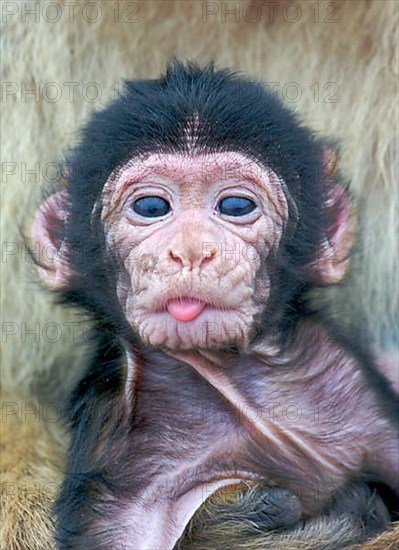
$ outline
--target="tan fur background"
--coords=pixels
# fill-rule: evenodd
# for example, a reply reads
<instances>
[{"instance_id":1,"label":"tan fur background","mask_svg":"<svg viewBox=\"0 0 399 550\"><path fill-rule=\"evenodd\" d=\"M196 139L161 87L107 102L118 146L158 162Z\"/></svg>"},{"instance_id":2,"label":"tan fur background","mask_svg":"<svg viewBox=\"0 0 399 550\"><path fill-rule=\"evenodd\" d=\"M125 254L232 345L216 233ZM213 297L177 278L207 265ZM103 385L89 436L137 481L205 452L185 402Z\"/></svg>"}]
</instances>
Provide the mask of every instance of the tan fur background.
<instances>
[{"instance_id":1,"label":"tan fur background","mask_svg":"<svg viewBox=\"0 0 399 550\"><path fill-rule=\"evenodd\" d=\"M117 13L115 1L79 1L73 12L62 0L37 2L36 15L27 13L35 2L2 2L2 209L2 382L4 394L2 479L4 504L1 540L6 548L45 549L49 528L46 510L56 490L66 435L59 423L59 402L67 393L84 362L85 321L81 317L54 304L50 295L39 289L19 230L27 227L40 197L40 187L48 178L52 162L57 161L91 111L101 107L114 97L122 78L157 77L172 56L233 67L275 85L275 89L316 131L340 140L340 166L356 197L362 237L351 274L345 286L322 294L334 311L346 325L360 327L376 349L394 347L397 336L398 286L397 282L398 130L398 3L394 1L351 0L319 2L296 1L291 8L284 0L276 1L274 22L265 1L207 2L184 0L119 1ZM26 403L40 400L35 409L26 409ZM35 88L37 95L24 93ZM299 92L298 101L289 101Z\"/></svg>"}]
</instances>

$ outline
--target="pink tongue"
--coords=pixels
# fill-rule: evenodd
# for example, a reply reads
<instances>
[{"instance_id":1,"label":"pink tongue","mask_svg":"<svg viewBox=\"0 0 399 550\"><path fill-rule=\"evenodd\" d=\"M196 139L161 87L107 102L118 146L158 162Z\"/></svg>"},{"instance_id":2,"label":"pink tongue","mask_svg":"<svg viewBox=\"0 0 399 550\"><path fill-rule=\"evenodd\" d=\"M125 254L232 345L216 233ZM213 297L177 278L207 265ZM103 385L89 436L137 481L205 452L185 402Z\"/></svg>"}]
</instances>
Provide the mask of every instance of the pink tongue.
<instances>
[{"instance_id":1,"label":"pink tongue","mask_svg":"<svg viewBox=\"0 0 399 550\"><path fill-rule=\"evenodd\" d=\"M167 309L170 314L176 319L182 321L190 321L194 319L204 310L205 304L197 300L193 299L182 299L180 300L176 299L174 300L170 300L167 304Z\"/></svg>"}]
</instances>

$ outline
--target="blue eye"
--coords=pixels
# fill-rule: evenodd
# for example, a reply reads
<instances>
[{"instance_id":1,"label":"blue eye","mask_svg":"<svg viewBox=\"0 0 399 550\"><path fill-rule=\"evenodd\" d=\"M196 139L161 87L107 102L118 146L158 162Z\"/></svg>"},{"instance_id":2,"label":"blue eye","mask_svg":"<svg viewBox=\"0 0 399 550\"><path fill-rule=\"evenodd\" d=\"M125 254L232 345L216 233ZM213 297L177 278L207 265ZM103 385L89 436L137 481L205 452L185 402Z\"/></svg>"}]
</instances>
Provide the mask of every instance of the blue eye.
<instances>
[{"instance_id":1,"label":"blue eye","mask_svg":"<svg viewBox=\"0 0 399 550\"><path fill-rule=\"evenodd\" d=\"M135 201L132 206L133 211L141 216L149 218L153 218L160 217L165 215L171 210L169 202L163 198L158 196L146 196L148 197L143 197Z\"/></svg>"},{"instance_id":2,"label":"blue eye","mask_svg":"<svg viewBox=\"0 0 399 550\"><path fill-rule=\"evenodd\" d=\"M251 200L244 197L236 196L230 196L232 197L227 197L221 200L218 205L218 209L220 213L229 216L234 216L236 217L243 216L251 212L256 208L256 204Z\"/></svg>"}]
</instances>

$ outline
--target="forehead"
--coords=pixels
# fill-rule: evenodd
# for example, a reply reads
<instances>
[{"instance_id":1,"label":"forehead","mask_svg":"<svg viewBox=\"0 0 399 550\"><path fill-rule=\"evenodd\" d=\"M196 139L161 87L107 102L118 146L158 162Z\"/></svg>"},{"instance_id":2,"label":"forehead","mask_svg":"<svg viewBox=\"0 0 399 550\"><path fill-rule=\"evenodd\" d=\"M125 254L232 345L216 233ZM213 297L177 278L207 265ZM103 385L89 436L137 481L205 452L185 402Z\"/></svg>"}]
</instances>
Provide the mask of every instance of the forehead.
<instances>
[{"instance_id":1,"label":"forehead","mask_svg":"<svg viewBox=\"0 0 399 550\"><path fill-rule=\"evenodd\" d=\"M223 153L207 153L194 155L179 153L152 154L144 158L134 158L112 173L105 184L104 191L121 191L127 185L132 185L154 175L168 179L172 179L182 184L201 181L205 183L215 181L233 181L241 179L252 181L258 185L269 185L273 182L277 183L278 179L274 172L242 154L231 152Z\"/></svg>"}]
</instances>

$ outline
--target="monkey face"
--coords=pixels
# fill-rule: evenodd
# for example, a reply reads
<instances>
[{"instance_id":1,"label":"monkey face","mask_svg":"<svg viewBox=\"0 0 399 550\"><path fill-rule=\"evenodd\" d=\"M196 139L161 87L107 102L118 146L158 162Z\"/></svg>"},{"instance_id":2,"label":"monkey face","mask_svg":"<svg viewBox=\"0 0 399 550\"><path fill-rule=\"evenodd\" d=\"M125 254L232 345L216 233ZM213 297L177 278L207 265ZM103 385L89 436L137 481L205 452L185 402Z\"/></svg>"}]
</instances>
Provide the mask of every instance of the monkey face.
<instances>
[{"instance_id":1,"label":"monkey face","mask_svg":"<svg viewBox=\"0 0 399 550\"><path fill-rule=\"evenodd\" d=\"M39 272L47 286L60 292L63 302L83 307L107 335L123 341L132 336L130 328L147 344L174 350L178 349L235 347L244 350L257 339L274 333L296 308L299 295L309 286L340 282L346 271L351 243L350 207L343 191L332 176L333 165L323 153L325 147L289 111L259 85L212 67L203 70L178 64L163 77L154 81L127 82L124 93L104 111L95 114L83 131L81 141L69 155L65 185L40 206L33 225L34 249Z\"/></svg>"},{"instance_id":2,"label":"monkey face","mask_svg":"<svg viewBox=\"0 0 399 550\"><path fill-rule=\"evenodd\" d=\"M133 159L110 177L105 186L101 202L107 249L112 251L118 265L117 295L128 323L137 331L143 341L152 345L175 349L208 348L231 344L241 346L246 343L253 320L267 301L270 283L266 270L262 270L265 260L279 245L288 209L282 185L275 174L238 153L210 153L201 155L165 154L152 155L143 160Z\"/></svg>"}]
</instances>

